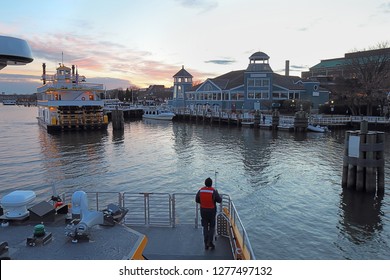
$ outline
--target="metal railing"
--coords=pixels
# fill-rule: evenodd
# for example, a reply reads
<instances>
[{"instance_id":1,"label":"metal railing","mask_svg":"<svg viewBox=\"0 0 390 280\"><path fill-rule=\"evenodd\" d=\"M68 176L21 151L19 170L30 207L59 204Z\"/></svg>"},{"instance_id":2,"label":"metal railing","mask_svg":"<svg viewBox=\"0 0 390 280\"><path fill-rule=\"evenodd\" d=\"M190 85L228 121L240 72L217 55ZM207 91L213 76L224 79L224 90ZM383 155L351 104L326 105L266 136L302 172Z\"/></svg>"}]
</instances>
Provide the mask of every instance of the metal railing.
<instances>
[{"instance_id":1,"label":"metal railing","mask_svg":"<svg viewBox=\"0 0 390 280\"><path fill-rule=\"evenodd\" d=\"M175 227L179 224L193 225L195 229L201 225L199 204L195 202L195 193L176 193L172 194L166 193L138 193L126 192L122 193L118 192L86 192L89 204L89 209L100 211L106 209L108 204L113 203L128 210L128 211L121 223L129 226L134 225L141 225L167 227ZM249 252L250 258L255 260L255 257L247 233L240 218L237 210L229 195L221 194L222 198L222 203L217 205L217 217L224 219L225 223L221 224L217 222L217 227L222 227L215 230L222 235L229 238L233 255L236 256L245 251ZM60 198L66 203L71 202L72 193L63 193ZM240 244L240 249L236 244Z\"/></svg>"}]
</instances>

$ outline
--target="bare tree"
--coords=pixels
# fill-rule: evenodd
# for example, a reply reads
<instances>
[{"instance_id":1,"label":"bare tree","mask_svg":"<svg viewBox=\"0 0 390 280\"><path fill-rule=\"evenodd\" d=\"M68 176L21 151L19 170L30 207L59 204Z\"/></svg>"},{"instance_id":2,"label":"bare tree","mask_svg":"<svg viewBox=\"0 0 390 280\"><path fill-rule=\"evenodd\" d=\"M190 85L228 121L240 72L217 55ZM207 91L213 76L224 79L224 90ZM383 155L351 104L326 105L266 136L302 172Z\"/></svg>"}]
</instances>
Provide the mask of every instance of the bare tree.
<instances>
[{"instance_id":1,"label":"bare tree","mask_svg":"<svg viewBox=\"0 0 390 280\"><path fill-rule=\"evenodd\" d=\"M345 73L348 73L349 77L345 77L348 81L345 85L349 84L350 88L345 88L343 92L348 104L355 105L365 104L367 107L366 115L372 115L372 111L373 105L378 105L382 104L382 109L386 98L386 94L390 89L390 52L389 43L380 43L374 48L358 52L351 53L346 55L346 60Z\"/></svg>"}]
</instances>

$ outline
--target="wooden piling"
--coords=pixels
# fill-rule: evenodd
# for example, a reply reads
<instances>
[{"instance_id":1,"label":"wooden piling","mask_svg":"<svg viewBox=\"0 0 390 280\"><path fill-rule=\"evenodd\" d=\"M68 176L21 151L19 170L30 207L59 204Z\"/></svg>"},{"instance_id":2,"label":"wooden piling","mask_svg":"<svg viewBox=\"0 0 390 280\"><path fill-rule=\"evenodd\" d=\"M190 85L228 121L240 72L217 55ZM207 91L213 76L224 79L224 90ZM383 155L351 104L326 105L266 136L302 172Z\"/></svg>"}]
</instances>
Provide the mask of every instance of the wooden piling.
<instances>
[{"instance_id":1,"label":"wooden piling","mask_svg":"<svg viewBox=\"0 0 390 280\"><path fill-rule=\"evenodd\" d=\"M280 116L279 111L275 110L272 113L272 130L277 130L277 129L279 125L280 120Z\"/></svg>"},{"instance_id":2,"label":"wooden piling","mask_svg":"<svg viewBox=\"0 0 390 280\"><path fill-rule=\"evenodd\" d=\"M347 187L348 175L348 157L349 137L351 133L351 131L346 131L345 135L344 152L342 175L342 187L345 188Z\"/></svg>"},{"instance_id":3,"label":"wooden piling","mask_svg":"<svg viewBox=\"0 0 390 280\"><path fill-rule=\"evenodd\" d=\"M294 122L294 130L297 132L303 132L307 130L308 122L308 117L306 113L306 112L301 110L295 113Z\"/></svg>"},{"instance_id":4,"label":"wooden piling","mask_svg":"<svg viewBox=\"0 0 390 280\"><path fill-rule=\"evenodd\" d=\"M384 155L384 147L385 133L383 132L377 132L377 137L376 141L378 144L383 146L383 148L379 149L378 153L377 154L377 160L380 161L380 165L378 168L377 180L377 184L378 188L377 189L378 193L382 194L384 193L385 183L385 178Z\"/></svg>"},{"instance_id":5,"label":"wooden piling","mask_svg":"<svg viewBox=\"0 0 390 280\"><path fill-rule=\"evenodd\" d=\"M258 110L255 112L254 119L254 126L255 128L259 128L260 122L261 122L260 118L261 118L259 111Z\"/></svg>"},{"instance_id":6,"label":"wooden piling","mask_svg":"<svg viewBox=\"0 0 390 280\"><path fill-rule=\"evenodd\" d=\"M358 164L356 168L356 190L360 191L364 191L365 181L365 168L361 165ZM364 133L360 133L359 135L361 144L366 143L366 134ZM359 152L359 159L365 159L366 157L366 153L360 149Z\"/></svg>"},{"instance_id":7,"label":"wooden piling","mask_svg":"<svg viewBox=\"0 0 390 280\"><path fill-rule=\"evenodd\" d=\"M368 131L366 123L362 123L360 131L347 131L345 139L344 156L343 163L342 186L351 189L362 192L373 193L384 193L384 132L378 132Z\"/></svg>"},{"instance_id":8,"label":"wooden piling","mask_svg":"<svg viewBox=\"0 0 390 280\"><path fill-rule=\"evenodd\" d=\"M376 190L376 168L372 167L374 158L374 154L375 152L371 149L369 149L366 153L366 161L367 159L366 170L365 187L367 192L375 192ZM370 134L367 134L367 140L366 142L369 147L373 147L376 142L376 134L372 133L368 133Z\"/></svg>"},{"instance_id":9,"label":"wooden piling","mask_svg":"<svg viewBox=\"0 0 390 280\"><path fill-rule=\"evenodd\" d=\"M112 125L114 130L120 130L124 129L124 120L123 111L117 109L112 111Z\"/></svg>"}]
</instances>

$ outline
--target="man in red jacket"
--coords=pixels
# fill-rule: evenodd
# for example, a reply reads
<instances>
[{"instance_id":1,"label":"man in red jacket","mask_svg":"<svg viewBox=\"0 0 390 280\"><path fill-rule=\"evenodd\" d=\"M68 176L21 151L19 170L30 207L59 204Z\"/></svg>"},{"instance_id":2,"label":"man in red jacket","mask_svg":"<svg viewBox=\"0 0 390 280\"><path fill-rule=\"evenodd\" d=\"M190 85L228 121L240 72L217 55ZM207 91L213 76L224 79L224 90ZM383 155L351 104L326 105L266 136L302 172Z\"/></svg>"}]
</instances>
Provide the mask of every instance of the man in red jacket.
<instances>
[{"instance_id":1,"label":"man in red jacket","mask_svg":"<svg viewBox=\"0 0 390 280\"><path fill-rule=\"evenodd\" d=\"M213 249L215 248L213 241L214 234L216 221L215 222L216 212L216 202L221 203L222 199L217 190L212 187L212 179L208 177L205 181L205 186L203 187L197 192L195 201L200 204L201 221L203 228L204 241L206 250L210 248Z\"/></svg>"}]
</instances>

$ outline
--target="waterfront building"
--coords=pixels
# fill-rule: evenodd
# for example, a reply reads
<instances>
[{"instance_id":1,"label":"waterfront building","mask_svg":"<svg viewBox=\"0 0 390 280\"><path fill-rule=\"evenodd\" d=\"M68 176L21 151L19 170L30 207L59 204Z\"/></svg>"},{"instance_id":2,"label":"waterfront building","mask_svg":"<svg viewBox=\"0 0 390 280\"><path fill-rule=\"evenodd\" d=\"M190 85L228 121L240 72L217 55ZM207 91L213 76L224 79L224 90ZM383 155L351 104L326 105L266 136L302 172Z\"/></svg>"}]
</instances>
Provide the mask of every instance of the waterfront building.
<instances>
[{"instance_id":1,"label":"waterfront building","mask_svg":"<svg viewBox=\"0 0 390 280\"><path fill-rule=\"evenodd\" d=\"M232 71L214 78L209 78L199 85L192 86L192 75L182 67L180 71L173 76L174 80L174 92L172 101L169 104L176 108L188 108L192 110L196 110L209 109L215 111L256 110L268 110L279 107L287 100L302 101L306 101L310 103L311 107L315 109L329 100L329 91L320 88L318 80L304 80L297 76L290 76L288 69L288 62L286 62L286 75L281 75L273 72L269 64L269 56L262 52L256 52L249 57L249 64L247 69Z\"/></svg>"},{"instance_id":2,"label":"waterfront building","mask_svg":"<svg viewBox=\"0 0 390 280\"><path fill-rule=\"evenodd\" d=\"M355 78L357 74L355 67L351 67L354 61L360 61L363 65L369 61L376 62L378 59L389 60L390 54L390 48L382 48L373 50L353 52L344 54L344 57L325 59L322 60L317 64L309 68L310 71L302 72L302 79L316 79L325 85L326 84L334 82L335 79L340 77L347 79Z\"/></svg>"}]
</instances>

